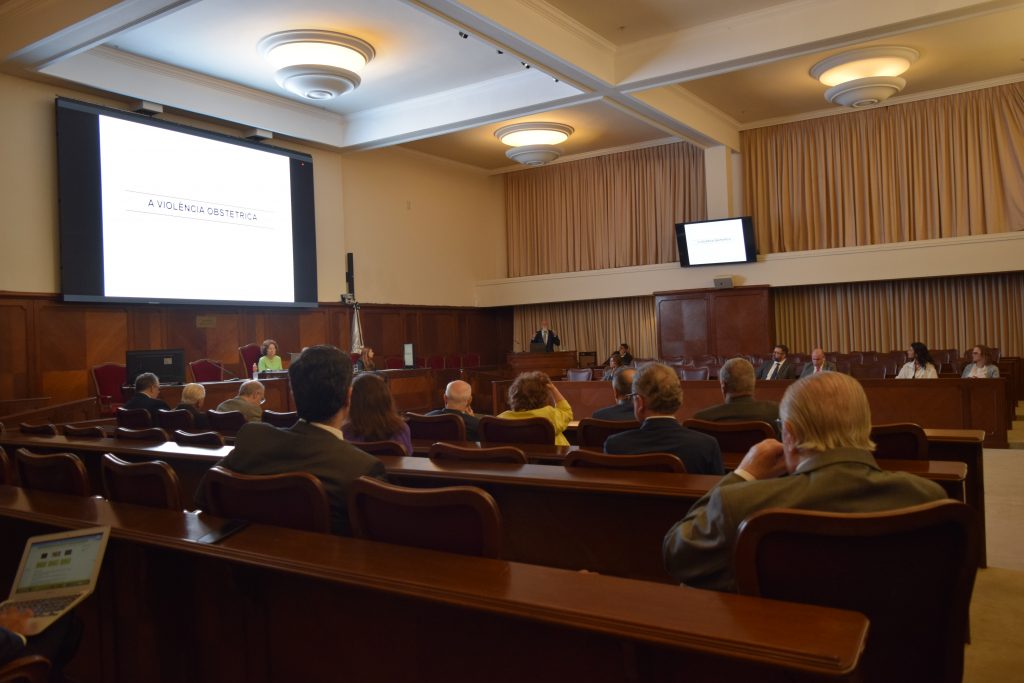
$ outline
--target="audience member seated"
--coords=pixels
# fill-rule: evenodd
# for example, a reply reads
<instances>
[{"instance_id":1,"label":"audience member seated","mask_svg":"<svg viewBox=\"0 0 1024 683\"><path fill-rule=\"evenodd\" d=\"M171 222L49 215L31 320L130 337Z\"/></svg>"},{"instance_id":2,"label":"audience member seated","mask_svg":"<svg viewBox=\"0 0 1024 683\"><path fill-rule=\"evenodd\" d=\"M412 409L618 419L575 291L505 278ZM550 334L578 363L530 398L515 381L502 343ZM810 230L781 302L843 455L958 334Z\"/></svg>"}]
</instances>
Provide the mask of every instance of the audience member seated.
<instances>
[{"instance_id":1,"label":"audience member seated","mask_svg":"<svg viewBox=\"0 0 1024 683\"><path fill-rule=\"evenodd\" d=\"M282 364L282 360L278 353L278 346L276 341L271 339L265 339L261 345L261 355L257 364L259 372L270 371L279 371L283 369Z\"/></svg>"},{"instance_id":2,"label":"audience member seated","mask_svg":"<svg viewBox=\"0 0 1024 683\"><path fill-rule=\"evenodd\" d=\"M781 405L782 442L770 438L751 448L735 471L729 474L690 509L686 516L667 533L662 547L666 566L673 579L688 586L734 592L735 582L732 560L739 525L752 513L768 508L790 508L840 512L867 512L891 510L946 498L945 492L939 484L907 473L881 471L872 455L870 407L865 392L857 380L842 373L820 373L798 381L785 392Z\"/></svg>"},{"instance_id":3,"label":"audience member seated","mask_svg":"<svg viewBox=\"0 0 1024 683\"><path fill-rule=\"evenodd\" d=\"M608 360L606 369L602 376L602 381L611 381L615 372L622 366L621 357L619 352L613 352Z\"/></svg>"},{"instance_id":4,"label":"audience member seated","mask_svg":"<svg viewBox=\"0 0 1024 683\"><path fill-rule=\"evenodd\" d=\"M895 379L931 379L938 378L938 374L936 366L931 357L927 347L922 342L913 342L907 353L908 362L903 365Z\"/></svg>"},{"instance_id":5,"label":"audience member seated","mask_svg":"<svg viewBox=\"0 0 1024 683\"><path fill-rule=\"evenodd\" d=\"M796 379L796 368L794 362L788 358L788 347L784 344L776 344L773 349L772 360L768 361L761 365L757 372L756 378L764 380L781 379Z\"/></svg>"},{"instance_id":6,"label":"audience member seated","mask_svg":"<svg viewBox=\"0 0 1024 683\"><path fill-rule=\"evenodd\" d=\"M636 419L641 422L640 428L611 435L605 441L604 452L610 454L639 454L659 452L675 454L684 464L687 472L694 474L723 474L723 468L719 444L713 437L682 427L675 415L682 405L683 393L679 377L674 369L661 363L651 363L636 371L632 386L632 397Z\"/></svg>"},{"instance_id":7,"label":"audience member seated","mask_svg":"<svg viewBox=\"0 0 1024 683\"><path fill-rule=\"evenodd\" d=\"M637 419L634 414L633 403L631 396L633 379L635 375L635 369L622 367L615 372L611 380L612 385L616 400L616 404L598 410L593 413L592 417L596 419L620 421L632 421Z\"/></svg>"},{"instance_id":8,"label":"audience member seated","mask_svg":"<svg viewBox=\"0 0 1024 683\"><path fill-rule=\"evenodd\" d=\"M191 414L193 418L193 431L205 431L210 428L209 421L205 413L202 409L206 394L205 386L197 383L191 383L184 386L181 395L181 399L176 409L185 410Z\"/></svg>"},{"instance_id":9,"label":"audience member seated","mask_svg":"<svg viewBox=\"0 0 1024 683\"><path fill-rule=\"evenodd\" d=\"M466 430L466 439L470 441L479 441L478 430L479 418L474 415L472 408L472 388L466 381L456 380L447 384L444 394L444 408L432 411L426 414L432 416L447 414L454 414L459 416L465 424Z\"/></svg>"},{"instance_id":10,"label":"audience member seated","mask_svg":"<svg viewBox=\"0 0 1024 683\"><path fill-rule=\"evenodd\" d=\"M362 442L393 441L402 445L408 456L413 454L410 429L397 411L392 394L385 380L376 374L365 373L356 377L352 383L351 399L347 419L342 428L345 438L355 443Z\"/></svg>"},{"instance_id":11,"label":"audience member seated","mask_svg":"<svg viewBox=\"0 0 1024 683\"><path fill-rule=\"evenodd\" d=\"M255 380L243 382L236 397L224 401L217 406L216 410L220 412L236 411L242 413L247 422L259 422L262 418L262 406L265 401L265 389L263 384Z\"/></svg>"},{"instance_id":12,"label":"audience member seated","mask_svg":"<svg viewBox=\"0 0 1024 683\"><path fill-rule=\"evenodd\" d=\"M760 401L754 399L755 383L755 372L752 364L744 358L737 357L728 360L719 370L719 380L725 403L704 409L694 414L695 419L717 422L722 421L764 421L774 426L778 418L778 404L773 401Z\"/></svg>"},{"instance_id":13,"label":"audience member seated","mask_svg":"<svg viewBox=\"0 0 1024 683\"><path fill-rule=\"evenodd\" d=\"M153 373L142 373L135 379L135 393L122 407L129 410L136 409L144 409L149 412L154 425L156 424L159 409L170 410L168 404L158 398L160 391L160 385L158 377Z\"/></svg>"},{"instance_id":14,"label":"audience member seated","mask_svg":"<svg viewBox=\"0 0 1024 683\"><path fill-rule=\"evenodd\" d=\"M987 347L980 345L975 345L972 350L972 356L973 362L964 367L961 378L999 378L999 368L991 362L991 352Z\"/></svg>"},{"instance_id":15,"label":"audience member seated","mask_svg":"<svg viewBox=\"0 0 1024 683\"><path fill-rule=\"evenodd\" d=\"M355 370L358 372L375 370L374 353L372 347L364 346L361 351L359 359L355 363Z\"/></svg>"},{"instance_id":16,"label":"audience member seated","mask_svg":"<svg viewBox=\"0 0 1024 683\"><path fill-rule=\"evenodd\" d=\"M48 681L64 681L63 669L76 653L83 631L83 624L72 612L57 620L40 633L30 636L25 636L31 611L6 607L0 613L0 666L5 665L18 658L33 655L45 657L50 663Z\"/></svg>"},{"instance_id":17,"label":"audience member seated","mask_svg":"<svg viewBox=\"0 0 1024 683\"><path fill-rule=\"evenodd\" d=\"M329 499L333 532L345 535L350 533L347 505L347 492L351 482L363 475L385 479L385 470L382 462L345 441L340 429L348 411L352 379L352 363L350 358L334 346L309 346L289 367L289 380L299 420L290 428L280 428L261 422L246 423L238 433L233 450L217 464L234 472L253 475L279 474L299 471L313 474L321 481ZM206 488L204 480L197 488L196 503L201 508L207 507L203 496Z\"/></svg>"},{"instance_id":18,"label":"audience member seated","mask_svg":"<svg viewBox=\"0 0 1024 683\"><path fill-rule=\"evenodd\" d=\"M555 433L554 445L570 445L563 433L573 418L572 408L552 382L547 374L537 371L521 373L514 381L508 392L508 403L512 408L496 416L503 419L521 419L537 417L545 418L553 425Z\"/></svg>"},{"instance_id":19,"label":"audience member seated","mask_svg":"<svg viewBox=\"0 0 1024 683\"><path fill-rule=\"evenodd\" d=\"M629 345L623 341L620 345L618 352L620 356L620 364L623 366L628 366L633 364L634 358L630 351Z\"/></svg>"},{"instance_id":20,"label":"audience member seated","mask_svg":"<svg viewBox=\"0 0 1024 683\"><path fill-rule=\"evenodd\" d=\"M811 362L805 365L800 375L801 378L822 372L833 372L837 370L836 364L826 359L825 352L820 348L814 348L811 353Z\"/></svg>"}]
</instances>

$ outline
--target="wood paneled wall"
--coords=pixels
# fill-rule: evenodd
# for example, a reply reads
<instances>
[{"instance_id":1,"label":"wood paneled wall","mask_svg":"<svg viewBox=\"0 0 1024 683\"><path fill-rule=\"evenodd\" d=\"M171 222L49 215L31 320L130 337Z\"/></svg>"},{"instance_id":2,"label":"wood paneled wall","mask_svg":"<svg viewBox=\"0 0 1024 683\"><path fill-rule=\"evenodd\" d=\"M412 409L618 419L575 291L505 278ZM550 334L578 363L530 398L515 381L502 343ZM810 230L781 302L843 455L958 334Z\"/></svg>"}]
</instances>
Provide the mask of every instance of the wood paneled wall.
<instances>
[{"instance_id":1,"label":"wood paneled wall","mask_svg":"<svg viewBox=\"0 0 1024 683\"><path fill-rule=\"evenodd\" d=\"M350 344L351 308L340 304L323 304L314 310L294 310L277 308L74 304L61 302L55 295L0 294L0 344L5 356L0 368L0 401L39 395L52 397L55 402L75 400L93 394L90 367L107 362L123 363L127 349L184 348L186 361L209 357L242 375L237 347L270 337L278 341L283 356L307 346L326 342L347 350ZM361 310L364 343L374 348L379 357L401 354L404 343L413 342L417 356L479 351L484 364L502 363L512 347L512 308L487 309L363 304Z\"/></svg>"}]
</instances>

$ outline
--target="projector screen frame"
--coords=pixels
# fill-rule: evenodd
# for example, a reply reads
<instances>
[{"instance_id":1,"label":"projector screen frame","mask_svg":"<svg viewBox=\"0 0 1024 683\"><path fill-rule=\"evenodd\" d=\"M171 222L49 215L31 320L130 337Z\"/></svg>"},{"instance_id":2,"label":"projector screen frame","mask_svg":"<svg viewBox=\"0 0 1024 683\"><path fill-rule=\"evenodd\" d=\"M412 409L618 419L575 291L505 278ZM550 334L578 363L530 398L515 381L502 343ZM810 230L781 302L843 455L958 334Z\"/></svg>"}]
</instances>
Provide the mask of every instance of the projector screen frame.
<instances>
[{"instance_id":1,"label":"projector screen frame","mask_svg":"<svg viewBox=\"0 0 1024 683\"><path fill-rule=\"evenodd\" d=\"M675 233L680 265L685 268L693 267L716 266L730 264L753 263L757 261L758 252L752 216L748 215L698 221L686 221L675 224ZM723 222L740 220L745 258L734 260L725 260L703 263L691 263L688 245L686 239L686 230L688 226L706 225Z\"/></svg>"},{"instance_id":2,"label":"projector screen frame","mask_svg":"<svg viewBox=\"0 0 1024 683\"><path fill-rule=\"evenodd\" d=\"M58 96L55 100L57 139L58 206L61 281L60 298L67 302L155 305L310 308L319 307L317 279L315 210L313 191L313 159L309 154L255 142L178 123ZM104 294L104 269L99 124L101 115L286 157L289 161L292 233L292 269L295 301L266 301L213 298L191 298L111 296ZM241 252L224 254L224 267L236 269L240 274L261 261L282 257L271 253L261 256L254 246L254 260L246 259ZM165 268L153 277L182 277L188 273L189 263L164 264ZM153 256L155 264L161 262L157 252Z\"/></svg>"}]
</instances>

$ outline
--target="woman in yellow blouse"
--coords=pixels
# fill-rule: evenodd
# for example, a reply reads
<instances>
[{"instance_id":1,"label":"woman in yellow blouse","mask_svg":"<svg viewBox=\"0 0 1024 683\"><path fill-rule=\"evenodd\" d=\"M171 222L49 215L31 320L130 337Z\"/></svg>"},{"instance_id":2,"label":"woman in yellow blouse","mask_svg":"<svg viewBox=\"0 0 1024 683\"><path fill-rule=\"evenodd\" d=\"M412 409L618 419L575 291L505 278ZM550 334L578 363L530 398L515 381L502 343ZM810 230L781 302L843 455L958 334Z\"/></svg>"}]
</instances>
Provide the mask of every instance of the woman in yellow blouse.
<instances>
[{"instance_id":1,"label":"woman in yellow blouse","mask_svg":"<svg viewBox=\"0 0 1024 683\"><path fill-rule=\"evenodd\" d=\"M542 372L524 372L518 376L509 389L508 402L512 409L501 413L497 417L507 419L522 419L534 417L543 417L553 424L555 432L555 445L570 445L563 433L573 418L572 408L551 381L548 375Z\"/></svg>"}]
</instances>

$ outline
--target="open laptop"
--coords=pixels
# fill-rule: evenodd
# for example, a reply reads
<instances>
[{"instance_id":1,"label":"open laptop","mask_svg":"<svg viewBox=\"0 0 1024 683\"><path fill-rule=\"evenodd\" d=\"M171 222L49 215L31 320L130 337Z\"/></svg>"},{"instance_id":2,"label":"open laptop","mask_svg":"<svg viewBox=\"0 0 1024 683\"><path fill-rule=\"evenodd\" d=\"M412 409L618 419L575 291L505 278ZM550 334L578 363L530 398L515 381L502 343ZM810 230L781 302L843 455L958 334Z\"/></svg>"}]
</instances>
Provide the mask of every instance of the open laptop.
<instances>
[{"instance_id":1,"label":"open laptop","mask_svg":"<svg viewBox=\"0 0 1024 683\"><path fill-rule=\"evenodd\" d=\"M38 634L78 604L94 591L110 532L110 526L103 526L32 537L28 539L9 598L0 605L0 609L13 608L31 610L34 616L29 619L25 636Z\"/></svg>"}]
</instances>

